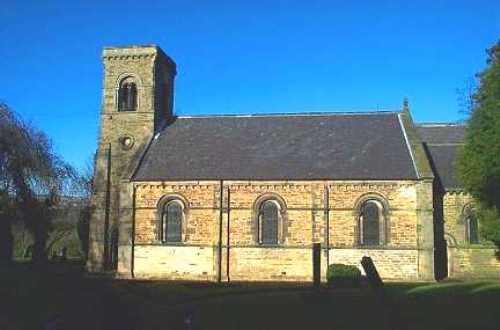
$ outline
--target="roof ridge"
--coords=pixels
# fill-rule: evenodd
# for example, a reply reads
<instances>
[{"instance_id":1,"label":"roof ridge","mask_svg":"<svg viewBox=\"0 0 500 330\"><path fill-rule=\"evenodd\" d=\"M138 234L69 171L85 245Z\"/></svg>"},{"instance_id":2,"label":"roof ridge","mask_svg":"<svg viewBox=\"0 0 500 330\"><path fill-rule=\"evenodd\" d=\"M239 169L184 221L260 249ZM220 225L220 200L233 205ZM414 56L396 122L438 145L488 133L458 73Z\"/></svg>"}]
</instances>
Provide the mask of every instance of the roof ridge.
<instances>
[{"instance_id":1,"label":"roof ridge","mask_svg":"<svg viewBox=\"0 0 500 330\"><path fill-rule=\"evenodd\" d=\"M397 114L401 111L388 111L367 111L363 112L359 111L347 112L292 112L262 113L244 114L209 114L187 115L180 115L175 117L182 119L185 118L219 118L223 117L238 118L246 118L269 117L294 117L333 116L346 116L369 115L378 115Z\"/></svg>"},{"instance_id":2,"label":"roof ridge","mask_svg":"<svg viewBox=\"0 0 500 330\"><path fill-rule=\"evenodd\" d=\"M441 127L454 126L452 127L461 126L466 126L468 125L464 123L452 122L424 122L420 123L416 123L416 126L419 127Z\"/></svg>"},{"instance_id":3,"label":"roof ridge","mask_svg":"<svg viewBox=\"0 0 500 330\"><path fill-rule=\"evenodd\" d=\"M454 142L436 143L427 143L426 141L426 145L434 147L445 147L454 146L454 147L463 145L466 143L464 142Z\"/></svg>"}]
</instances>

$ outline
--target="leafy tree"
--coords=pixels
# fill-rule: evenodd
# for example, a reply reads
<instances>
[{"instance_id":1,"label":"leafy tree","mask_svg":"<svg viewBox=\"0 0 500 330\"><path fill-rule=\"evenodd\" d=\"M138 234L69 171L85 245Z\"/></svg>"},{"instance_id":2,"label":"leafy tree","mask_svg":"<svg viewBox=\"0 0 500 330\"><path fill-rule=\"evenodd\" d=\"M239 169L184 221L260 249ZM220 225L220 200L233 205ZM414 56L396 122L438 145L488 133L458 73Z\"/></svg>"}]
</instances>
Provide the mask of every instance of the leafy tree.
<instances>
[{"instance_id":1,"label":"leafy tree","mask_svg":"<svg viewBox=\"0 0 500 330\"><path fill-rule=\"evenodd\" d=\"M21 219L34 238L33 254L32 259L37 264L43 263L47 259L46 250L48 235L51 228L51 221L54 216L59 199L69 188L75 176L72 168L56 155L48 138L43 132L24 122L5 104L0 104L0 223L2 234L7 240L0 245L0 255L3 262L8 262L12 257L12 243L11 225L14 218Z\"/></svg>"},{"instance_id":2,"label":"leafy tree","mask_svg":"<svg viewBox=\"0 0 500 330\"><path fill-rule=\"evenodd\" d=\"M487 67L478 75L479 85L473 94L471 105L465 144L458 154L457 164L458 174L467 191L478 201L477 209L482 236L500 246L500 41L488 50Z\"/></svg>"}]
</instances>

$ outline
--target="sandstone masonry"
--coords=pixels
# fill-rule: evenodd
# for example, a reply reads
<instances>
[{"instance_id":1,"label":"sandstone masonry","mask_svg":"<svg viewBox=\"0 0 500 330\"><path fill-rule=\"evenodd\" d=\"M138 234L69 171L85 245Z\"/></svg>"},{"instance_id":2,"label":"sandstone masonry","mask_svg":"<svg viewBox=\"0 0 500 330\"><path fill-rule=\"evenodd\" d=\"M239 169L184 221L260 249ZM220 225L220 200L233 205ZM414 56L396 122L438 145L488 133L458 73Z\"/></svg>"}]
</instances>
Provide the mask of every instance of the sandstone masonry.
<instances>
[{"instance_id":1,"label":"sandstone masonry","mask_svg":"<svg viewBox=\"0 0 500 330\"><path fill-rule=\"evenodd\" d=\"M321 148L301 158L290 157L303 151L296 148L311 140L314 133L304 131L296 136L281 133L290 126L295 133L302 128L297 118L277 118L241 121L237 119L213 119L212 125L214 153L218 142L228 138L231 159L207 159L214 154L202 139L207 139L202 120L177 119L173 113L173 90L176 65L158 46L106 47L103 52L104 72L100 135L96 161L88 270L92 272L113 271L118 277L153 279L217 281L311 281L313 276L312 244L321 243L321 265L323 281L328 264L341 263L359 266L362 256L371 256L383 279L403 281L434 281L439 262L447 265L447 275L459 277L476 276L480 269L495 274L499 266L489 245L471 246L464 243L463 225L460 221L461 208L471 200L466 194L441 191L436 185L434 170L406 105L401 111L385 115L367 114L336 117L302 117L311 125L333 125L326 132L339 141L325 146L339 150L326 155ZM255 163L255 154L249 154L250 147L242 139L268 124L276 127L272 134L256 133L252 143L266 145L280 134L291 139L264 156L268 165L253 173L243 166ZM337 122L368 129L383 124L382 133L392 131L385 140L375 133L359 143L360 150L341 149L345 138L352 131L335 126ZM262 204L267 200L275 202L277 222L275 244L262 244ZM172 201L182 208L178 228L178 240L166 241L166 206ZM367 244L363 240L368 230L363 219L367 201L377 206L377 244ZM338 174L324 175L331 159L343 166ZM158 166L167 155L170 160ZM286 147L295 149L286 155Z\"/></svg>"}]
</instances>

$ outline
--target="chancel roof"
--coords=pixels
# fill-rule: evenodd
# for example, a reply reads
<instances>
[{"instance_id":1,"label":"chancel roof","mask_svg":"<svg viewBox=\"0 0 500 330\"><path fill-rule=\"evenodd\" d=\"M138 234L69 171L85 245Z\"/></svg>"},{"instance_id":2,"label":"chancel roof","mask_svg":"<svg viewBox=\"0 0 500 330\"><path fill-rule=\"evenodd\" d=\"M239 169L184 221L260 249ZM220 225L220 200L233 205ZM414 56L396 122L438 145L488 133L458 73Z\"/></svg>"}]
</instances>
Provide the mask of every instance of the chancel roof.
<instances>
[{"instance_id":1,"label":"chancel roof","mask_svg":"<svg viewBox=\"0 0 500 330\"><path fill-rule=\"evenodd\" d=\"M425 145L431 160L431 164L437 177L438 177L443 187L447 190L461 189L462 185L457 177L455 169L455 160L459 146L464 143L466 126L461 124L421 124L416 127Z\"/></svg>"}]
</instances>

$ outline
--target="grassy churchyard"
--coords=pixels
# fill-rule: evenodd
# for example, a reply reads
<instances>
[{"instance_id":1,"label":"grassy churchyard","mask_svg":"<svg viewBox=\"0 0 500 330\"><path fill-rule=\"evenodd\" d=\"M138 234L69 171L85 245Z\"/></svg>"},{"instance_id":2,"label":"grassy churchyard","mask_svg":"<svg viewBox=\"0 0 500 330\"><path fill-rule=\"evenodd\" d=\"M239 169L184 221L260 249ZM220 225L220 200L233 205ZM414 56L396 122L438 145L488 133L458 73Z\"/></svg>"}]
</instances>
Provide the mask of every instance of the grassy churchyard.
<instances>
[{"instance_id":1,"label":"grassy churchyard","mask_svg":"<svg viewBox=\"0 0 500 330\"><path fill-rule=\"evenodd\" d=\"M324 289L320 292L314 292L309 285L285 284L244 284L218 285L207 283L177 283L158 281L126 281L85 275L79 263L51 264L45 272L35 272L29 264L18 264L0 271L0 330L25 329L52 329L218 329L453 329L498 329L498 303L500 299L500 282L448 282L428 284L386 284L386 302L380 301L368 288L354 289Z\"/></svg>"}]
</instances>

